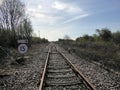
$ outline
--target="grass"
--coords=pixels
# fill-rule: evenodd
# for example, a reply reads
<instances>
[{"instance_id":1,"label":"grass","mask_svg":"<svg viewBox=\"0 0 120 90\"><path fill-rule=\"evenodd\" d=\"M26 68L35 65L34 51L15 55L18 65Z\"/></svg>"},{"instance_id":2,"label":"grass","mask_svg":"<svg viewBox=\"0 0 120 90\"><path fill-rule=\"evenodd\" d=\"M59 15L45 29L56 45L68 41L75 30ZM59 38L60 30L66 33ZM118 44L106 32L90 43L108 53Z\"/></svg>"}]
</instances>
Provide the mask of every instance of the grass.
<instances>
[{"instance_id":1,"label":"grass","mask_svg":"<svg viewBox=\"0 0 120 90\"><path fill-rule=\"evenodd\" d=\"M115 71L120 72L120 46L115 44L116 43L108 42L88 42L82 43L70 42L72 43L68 42L63 42L61 43L60 43L64 49L68 50L68 48L74 49L76 54L77 55L86 60L91 61L91 60L97 62L101 63L101 64L109 69L111 69Z\"/></svg>"}]
</instances>

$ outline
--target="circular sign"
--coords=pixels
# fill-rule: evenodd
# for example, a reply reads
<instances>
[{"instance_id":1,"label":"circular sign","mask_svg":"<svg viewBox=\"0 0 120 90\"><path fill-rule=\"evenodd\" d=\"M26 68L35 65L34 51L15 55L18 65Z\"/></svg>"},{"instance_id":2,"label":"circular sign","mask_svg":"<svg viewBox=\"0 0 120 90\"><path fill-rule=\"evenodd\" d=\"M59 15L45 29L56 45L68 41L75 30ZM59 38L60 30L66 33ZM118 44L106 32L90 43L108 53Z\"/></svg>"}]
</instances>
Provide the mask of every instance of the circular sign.
<instances>
[{"instance_id":1,"label":"circular sign","mask_svg":"<svg viewBox=\"0 0 120 90\"><path fill-rule=\"evenodd\" d=\"M25 44L20 44L18 47L18 51L22 54L26 53L28 49L27 45Z\"/></svg>"}]
</instances>

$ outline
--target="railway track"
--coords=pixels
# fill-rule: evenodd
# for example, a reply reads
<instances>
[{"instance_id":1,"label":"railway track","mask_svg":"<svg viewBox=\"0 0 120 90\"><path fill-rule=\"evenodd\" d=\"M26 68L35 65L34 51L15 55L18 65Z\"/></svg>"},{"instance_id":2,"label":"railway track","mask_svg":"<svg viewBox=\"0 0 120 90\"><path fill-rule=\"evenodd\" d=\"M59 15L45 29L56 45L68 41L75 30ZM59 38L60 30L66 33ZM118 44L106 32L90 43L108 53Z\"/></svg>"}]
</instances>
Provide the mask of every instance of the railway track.
<instances>
[{"instance_id":1,"label":"railway track","mask_svg":"<svg viewBox=\"0 0 120 90\"><path fill-rule=\"evenodd\" d=\"M56 47L54 46L50 46L48 52L46 60L44 69L42 77L39 88L39 90L96 90L94 86L90 83L88 79L84 77L84 75L72 64L68 58L66 58L64 54L58 51Z\"/></svg>"}]
</instances>

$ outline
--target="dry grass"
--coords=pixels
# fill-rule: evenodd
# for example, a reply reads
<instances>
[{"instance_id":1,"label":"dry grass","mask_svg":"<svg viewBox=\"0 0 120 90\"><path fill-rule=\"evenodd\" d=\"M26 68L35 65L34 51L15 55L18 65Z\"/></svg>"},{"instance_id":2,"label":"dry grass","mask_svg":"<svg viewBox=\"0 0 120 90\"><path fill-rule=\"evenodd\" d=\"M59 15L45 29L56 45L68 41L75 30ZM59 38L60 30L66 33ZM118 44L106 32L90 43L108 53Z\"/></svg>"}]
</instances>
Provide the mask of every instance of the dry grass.
<instances>
[{"instance_id":1,"label":"dry grass","mask_svg":"<svg viewBox=\"0 0 120 90\"><path fill-rule=\"evenodd\" d=\"M108 68L118 72L119 70L120 72L120 49L119 45L113 44L115 43L112 43L108 42L110 43L102 42L88 42L80 44L80 43L71 42L71 43L68 44L70 45L61 43L62 47L64 47L67 51L67 48L70 48L75 50L76 55L77 55L86 60L91 61L91 60L94 61L101 63L102 65Z\"/></svg>"}]
</instances>

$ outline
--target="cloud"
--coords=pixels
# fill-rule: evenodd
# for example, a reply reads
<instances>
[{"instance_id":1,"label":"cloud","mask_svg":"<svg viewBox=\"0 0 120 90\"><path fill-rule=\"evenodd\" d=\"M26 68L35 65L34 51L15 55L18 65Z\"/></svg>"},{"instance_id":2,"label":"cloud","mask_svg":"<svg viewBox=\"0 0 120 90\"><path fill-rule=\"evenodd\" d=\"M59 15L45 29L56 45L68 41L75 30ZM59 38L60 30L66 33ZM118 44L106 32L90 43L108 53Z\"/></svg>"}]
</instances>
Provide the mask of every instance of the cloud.
<instances>
[{"instance_id":1,"label":"cloud","mask_svg":"<svg viewBox=\"0 0 120 90\"><path fill-rule=\"evenodd\" d=\"M32 8L27 8L26 11L27 14L31 14L36 13L36 10Z\"/></svg>"},{"instance_id":2,"label":"cloud","mask_svg":"<svg viewBox=\"0 0 120 90\"><path fill-rule=\"evenodd\" d=\"M53 8L57 10L61 10L66 12L69 13L79 13L83 11L82 9L77 6L73 4L61 2L59 1L55 1L54 3L53 1L52 8Z\"/></svg>"},{"instance_id":3,"label":"cloud","mask_svg":"<svg viewBox=\"0 0 120 90\"><path fill-rule=\"evenodd\" d=\"M62 23L64 24L72 22L76 20L78 20L86 17L90 15L88 14L82 14L84 15L80 15L73 17L72 18L65 21Z\"/></svg>"},{"instance_id":4,"label":"cloud","mask_svg":"<svg viewBox=\"0 0 120 90\"><path fill-rule=\"evenodd\" d=\"M30 15L30 16L33 22L34 21L39 22L39 24L46 24L46 26L49 25L53 25L62 24L63 22L66 23L74 21L87 16L84 16L87 14L83 9L76 5L72 3L69 3L60 1L56 0L58 1L50 0L46 1L42 0L37 1L40 3L37 3L36 1L36 5L32 6L29 5L26 10L28 15ZM34 3L32 0L31 4ZM69 19L66 21L64 20Z\"/></svg>"},{"instance_id":5,"label":"cloud","mask_svg":"<svg viewBox=\"0 0 120 90\"><path fill-rule=\"evenodd\" d=\"M52 41L52 40L56 40L61 37L62 37L67 34L67 36L70 31L66 31L69 30L70 30L70 28L66 28L65 30L65 27L67 26L62 24L70 23L74 21L79 20L88 16L90 15L82 8L76 4L75 3L60 1L62 0L36 0L36 3L34 0L30 0L29 4L27 5L26 12L31 18L32 24L35 31L37 30L41 30L41 36L44 37L45 37ZM52 30L51 27L54 27ZM37 31L36 33L38 33Z\"/></svg>"},{"instance_id":6,"label":"cloud","mask_svg":"<svg viewBox=\"0 0 120 90\"><path fill-rule=\"evenodd\" d=\"M51 14L48 12L46 11L48 10L43 10L41 6L39 4L38 9L30 8L27 9L26 12L31 18L32 20L40 23L41 24L45 24L52 25L56 23L60 18L61 20L61 17L57 16L55 16Z\"/></svg>"},{"instance_id":7,"label":"cloud","mask_svg":"<svg viewBox=\"0 0 120 90\"><path fill-rule=\"evenodd\" d=\"M38 8L41 9L43 8L42 5L38 5Z\"/></svg>"},{"instance_id":8,"label":"cloud","mask_svg":"<svg viewBox=\"0 0 120 90\"><path fill-rule=\"evenodd\" d=\"M69 7L68 12L75 14L79 13L83 13L83 10L80 8L73 6L75 7Z\"/></svg>"},{"instance_id":9,"label":"cloud","mask_svg":"<svg viewBox=\"0 0 120 90\"><path fill-rule=\"evenodd\" d=\"M52 6L52 8L54 8L58 10L63 10L67 8L67 5L61 2L55 1Z\"/></svg>"},{"instance_id":10,"label":"cloud","mask_svg":"<svg viewBox=\"0 0 120 90\"><path fill-rule=\"evenodd\" d=\"M3 0L0 0L0 6L2 4Z\"/></svg>"}]
</instances>

